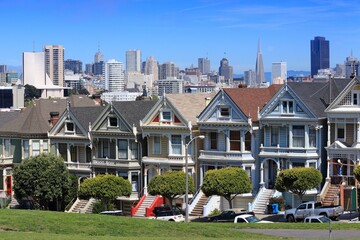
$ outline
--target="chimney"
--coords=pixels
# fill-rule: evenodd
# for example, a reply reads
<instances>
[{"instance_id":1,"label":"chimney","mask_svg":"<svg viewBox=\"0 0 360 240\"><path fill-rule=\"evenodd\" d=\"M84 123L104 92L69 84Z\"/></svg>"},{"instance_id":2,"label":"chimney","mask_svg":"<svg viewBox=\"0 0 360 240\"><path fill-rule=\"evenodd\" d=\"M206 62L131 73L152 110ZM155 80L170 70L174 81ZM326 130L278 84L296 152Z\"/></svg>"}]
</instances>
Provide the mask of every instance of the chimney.
<instances>
[{"instance_id":1,"label":"chimney","mask_svg":"<svg viewBox=\"0 0 360 240\"><path fill-rule=\"evenodd\" d=\"M59 112L50 112L50 118L49 122L51 126L54 126L57 122L59 119Z\"/></svg>"}]
</instances>

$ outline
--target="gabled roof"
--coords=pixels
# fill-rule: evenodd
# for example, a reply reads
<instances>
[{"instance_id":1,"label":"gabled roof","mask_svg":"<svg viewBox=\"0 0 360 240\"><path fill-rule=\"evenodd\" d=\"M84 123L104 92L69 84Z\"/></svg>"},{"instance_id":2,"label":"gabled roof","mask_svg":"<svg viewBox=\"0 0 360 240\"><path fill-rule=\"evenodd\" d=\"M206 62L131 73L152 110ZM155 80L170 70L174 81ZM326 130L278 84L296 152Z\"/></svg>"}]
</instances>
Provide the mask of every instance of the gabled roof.
<instances>
[{"instance_id":1,"label":"gabled roof","mask_svg":"<svg viewBox=\"0 0 360 240\"><path fill-rule=\"evenodd\" d=\"M136 125L134 126L138 128L140 127L140 120L142 120L154 106L156 103L156 101L120 101L116 102L112 102L113 105L116 109L127 122L130 126Z\"/></svg>"},{"instance_id":2,"label":"gabled roof","mask_svg":"<svg viewBox=\"0 0 360 240\"><path fill-rule=\"evenodd\" d=\"M99 117L100 113L104 110L105 106L94 106L92 107L72 107L71 106L70 111L82 127L84 129L88 130L89 128L89 123L93 124L98 117Z\"/></svg>"},{"instance_id":3,"label":"gabled roof","mask_svg":"<svg viewBox=\"0 0 360 240\"><path fill-rule=\"evenodd\" d=\"M261 110L274 95L280 89L282 85L274 84L267 88L224 88L224 92L230 97L239 108L247 117L252 119L252 121L258 121L258 110Z\"/></svg>"},{"instance_id":4,"label":"gabled roof","mask_svg":"<svg viewBox=\"0 0 360 240\"><path fill-rule=\"evenodd\" d=\"M300 99L310 110L314 114L318 117L326 117L325 109L329 106L331 100L335 99L339 94L349 83L351 79L331 79L331 81L325 82L288 82L289 87L293 90Z\"/></svg>"},{"instance_id":5,"label":"gabled roof","mask_svg":"<svg viewBox=\"0 0 360 240\"><path fill-rule=\"evenodd\" d=\"M195 125L197 122L197 117L203 110L206 106L207 105L207 101L209 101L217 94L214 92L210 93L203 93L181 94L166 94L166 98L177 111L187 122L191 122L192 125Z\"/></svg>"},{"instance_id":6,"label":"gabled roof","mask_svg":"<svg viewBox=\"0 0 360 240\"><path fill-rule=\"evenodd\" d=\"M45 134L49 131L52 127L49 122L50 118L50 112L59 112L60 116L66 108L67 102L69 100L71 106L86 106L95 105L95 102L84 95L75 95L67 99L38 99L32 104L26 108L11 121L9 121L0 127L0 134L24 135Z\"/></svg>"},{"instance_id":7,"label":"gabled roof","mask_svg":"<svg viewBox=\"0 0 360 240\"><path fill-rule=\"evenodd\" d=\"M10 121L16 118L20 113L20 111L9 111L7 112L0 112L0 127L5 124L9 121Z\"/></svg>"},{"instance_id":8,"label":"gabled roof","mask_svg":"<svg viewBox=\"0 0 360 240\"><path fill-rule=\"evenodd\" d=\"M349 93L356 84L359 84L360 80L356 77L352 79L345 79L347 84L341 89L340 90L338 94L334 97L332 102L331 103L326 109L325 111L327 112L334 108L338 105L343 98ZM345 82L344 83L345 85Z\"/></svg>"}]
</instances>

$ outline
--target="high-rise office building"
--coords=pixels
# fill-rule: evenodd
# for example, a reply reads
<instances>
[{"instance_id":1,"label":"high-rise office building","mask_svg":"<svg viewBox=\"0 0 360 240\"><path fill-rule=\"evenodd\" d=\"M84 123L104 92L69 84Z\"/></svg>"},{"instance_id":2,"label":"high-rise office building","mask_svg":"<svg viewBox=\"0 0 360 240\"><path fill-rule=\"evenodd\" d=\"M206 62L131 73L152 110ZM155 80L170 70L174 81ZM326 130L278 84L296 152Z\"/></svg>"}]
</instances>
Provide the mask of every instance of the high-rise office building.
<instances>
[{"instance_id":1,"label":"high-rise office building","mask_svg":"<svg viewBox=\"0 0 360 240\"><path fill-rule=\"evenodd\" d=\"M116 61L115 59L111 59L105 63L105 89L109 91L110 92L123 91L125 87L125 83L123 69L123 63L121 62Z\"/></svg>"},{"instance_id":2,"label":"high-rise office building","mask_svg":"<svg viewBox=\"0 0 360 240\"><path fill-rule=\"evenodd\" d=\"M315 39L310 41L311 67L311 75L312 77L317 74L318 70L321 69L328 69L330 66L330 58L329 41L324 39L326 38L324 37L317 36L314 38Z\"/></svg>"},{"instance_id":3,"label":"high-rise office building","mask_svg":"<svg viewBox=\"0 0 360 240\"><path fill-rule=\"evenodd\" d=\"M287 63L282 61L278 62L273 62L272 65L272 84L283 84L287 79Z\"/></svg>"},{"instance_id":4,"label":"high-rise office building","mask_svg":"<svg viewBox=\"0 0 360 240\"><path fill-rule=\"evenodd\" d=\"M83 61L77 60L68 59L64 61L65 69L70 70L74 72L74 74L78 74L83 72L82 69L82 62Z\"/></svg>"},{"instance_id":5,"label":"high-rise office building","mask_svg":"<svg viewBox=\"0 0 360 240\"><path fill-rule=\"evenodd\" d=\"M0 65L0 73L6 73L7 71L7 65Z\"/></svg>"},{"instance_id":6,"label":"high-rise office building","mask_svg":"<svg viewBox=\"0 0 360 240\"><path fill-rule=\"evenodd\" d=\"M259 38L258 44L258 48L256 62L255 70L256 76L255 87L257 87L261 85L261 83L265 82L265 76L263 62L261 49L260 44L260 40Z\"/></svg>"},{"instance_id":7,"label":"high-rise office building","mask_svg":"<svg viewBox=\"0 0 360 240\"><path fill-rule=\"evenodd\" d=\"M229 65L229 61L225 58L224 58L220 61L219 74L219 75L224 77L224 79L225 83L229 84L229 85L233 83L233 67Z\"/></svg>"},{"instance_id":8,"label":"high-rise office building","mask_svg":"<svg viewBox=\"0 0 360 240\"><path fill-rule=\"evenodd\" d=\"M130 50L126 51L126 72L141 72L141 51L139 50Z\"/></svg>"},{"instance_id":9,"label":"high-rise office building","mask_svg":"<svg viewBox=\"0 0 360 240\"><path fill-rule=\"evenodd\" d=\"M200 71L200 73L205 75L209 73L210 71L210 60L207 58L198 58L198 67Z\"/></svg>"},{"instance_id":10,"label":"high-rise office building","mask_svg":"<svg viewBox=\"0 0 360 240\"><path fill-rule=\"evenodd\" d=\"M94 58L94 63L98 63L102 61L104 61L104 55L99 49L99 51L95 53Z\"/></svg>"},{"instance_id":11,"label":"high-rise office building","mask_svg":"<svg viewBox=\"0 0 360 240\"><path fill-rule=\"evenodd\" d=\"M46 45L45 47L44 45L45 59L45 70L48 75L52 81L54 85L60 86L64 86L64 50L63 46L59 45Z\"/></svg>"},{"instance_id":12,"label":"high-rise office building","mask_svg":"<svg viewBox=\"0 0 360 240\"><path fill-rule=\"evenodd\" d=\"M254 71L250 69L251 70L245 71L244 72L244 81L246 85L250 87L254 87L256 82L256 75Z\"/></svg>"},{"instance_id":13,"label":"high-rise office building","mask_svg":"<svg viewBox=\"0 0 360 240\"><path fill-rule=\"evenodd\" d=\"M176 77L177 78L179 73L179 69L175 66L175 63L171 62L165 62L159 66L159 79L164 79L172 77Z\"/></svg>"},{"instance_id":14,"label":"high-rise office building","mask_svg":"<svg viewBox=\"0 0 360 240\"><path fill-rule=\"evenodd\" d=\"M344 63L345 67L345 77L347 78L351 78L359 75L360 66L360 62L356 57L355 58L351 52L351 55L347 57Z\"/></svg>"},{"instance_id":15,"label":"high-rise office building","mask_svg":"<svg viewBox=\"0 0 360 240\"><path fill-rule=\"evenodd\" d=\"M92 70L93 74L97 76L104 76L105 72L105 62L103 61L99 61L101 62L97 62L92 65L93 69Z\"/></svg>"},{"instance_id":16,"label":"high-rise office building","mask_svg":"<svg viewBox=\"0 0 360 240\"><path fill-rule=\"evenodd\" d=\"M177 79L173 77L170 77L166 79L161 79L157 81L158 87L158 95L160 96L164 96L164 94L176 94L183 93L184 83L184 81L180 79Z\"/></svg>"},{"instance_id":17,"label":"high-rise office building","mask_svg":"<svg viewBox=\"0 0 360 240\"><path fill-rule=\"evenodd\" d=\"M146 60L144 70L145 75L153 75L153 80L158 80L159 78L159 68L158 63L153 56L151 56Z\"/></svg>"}]
</instances>

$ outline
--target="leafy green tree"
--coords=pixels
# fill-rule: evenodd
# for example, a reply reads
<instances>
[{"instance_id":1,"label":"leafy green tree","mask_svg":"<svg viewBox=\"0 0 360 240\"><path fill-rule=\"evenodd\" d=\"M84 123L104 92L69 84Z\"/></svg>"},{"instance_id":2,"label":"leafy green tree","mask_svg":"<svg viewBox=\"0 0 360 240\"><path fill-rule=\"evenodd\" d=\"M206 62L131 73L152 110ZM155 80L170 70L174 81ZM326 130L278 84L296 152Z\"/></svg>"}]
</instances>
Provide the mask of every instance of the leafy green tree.
<instances>
[{"instance_id":1,"label":"leafy green tree","mask_svg":"<svg viewBox=\"0 0 360 240\"><path fill-rule=\"evenodd\" d=\"M298 167L298 168L287 169L280 172L276 179L275 186L276 190L283 192L289 191L297 195L302 201L304 195L306 191L318 187L322 180L322 175L320 171L313 168Z\"/></svg>"},{"instance_id":2,"label":"leafy green tree","mask_svg":"<svg viewBox=\"0 0 360 240\"><path fill-rule=\"evenodd\" d=\"M54 209L58 210L62 209L61 203L63 203L70 190L70 175L63 159L52 154L43 154L36 156L27 158L21 163L15 166L13 175L14 179L14 184L13 189L16 197L21 203L25 201L30 202L35 209L44 209L48 210L50 206L55 205Z\"/></svg>"},{"instance_id":3,"label":"leafy green tree","mask_svg":"<svg viewBox=\"0 0 360 240\"><path fill-rule=\"evenodd\" d=\"M357 165L353 171L353 175L354 174L357 181L360 181L360 165Z\"/></svg>"},{"instance_id":4,"label":"leafy green tree","mask_svg":"<svg viewBox=\"0 0 360 240\"><path fill-rule=\"evenodd\" d=\"M130 196L132 189L131 183L123 178L113 175L98 175L94 178L85 179L83 183L80 186L79 193L79 197L87 199L92 197L96 199L101 201L107 211L112 202L116 200L117 197L122 196Z\"/></svg>"},{"instance_id":5,"label":"leafy green tree","mask_svg":"<svg viewBox=\"0 0 360 240\"><path fill-rule=\"evenodd\" d=\"M33 98L37 99L41 97L41 91L32 85L27 84L23 87L25 87L25 98L26 100L35 99Z\"/></svg>"},{"instance_id":6,"label":"leafy green tree","mask_svg":"<svg viewBox=\"0 0 360 240\"><path fill-rule=\"evenodd\" d=\"M161 195L168 199L171 207L174 200L178 196L184 195L186 192L186 177L185 172L181 171L168 171L163 174L153 177L150 181L148 187L148 192L152 195ZM188 193L191 194L195 193L195 187L193 179L190 175L188 178Z\"/></svg>"},{"instance_id":7,"label":"leafy green tree","mask_svg":"<svg viewBox=\"0 0 360 240\"><path fill-rule=\"evenodd\" d=\"M232 208L232 201L237 195L250 192L252 188L251 184L250 179L247 174L243 169L236 167L229 167L216 170L211 170L207 171L203 180L202 190L206 196L218 195L224 197L229 203L230 208Z\"/></svg>"}]
</instances>

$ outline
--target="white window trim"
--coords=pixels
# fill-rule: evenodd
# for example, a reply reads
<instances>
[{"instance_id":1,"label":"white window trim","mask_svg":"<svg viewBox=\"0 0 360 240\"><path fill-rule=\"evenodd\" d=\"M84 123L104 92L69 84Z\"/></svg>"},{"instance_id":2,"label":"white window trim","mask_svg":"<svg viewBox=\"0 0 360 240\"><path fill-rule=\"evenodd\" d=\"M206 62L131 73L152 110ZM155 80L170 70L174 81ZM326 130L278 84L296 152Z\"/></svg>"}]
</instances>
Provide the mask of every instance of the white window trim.
<instances>
[{"instance_id":1,"label":"white window trim","mask_svg":"<svg viewBox=\"0 0 360 240\"><path fill-rule=\"evenodd\" d=\"M336 123L335 134L335 138L336 140L345 141L346 137L346 123L344 122L342 123ZM338 135L338 124L343 124L344 126L344 138L339 138Z\"/></svg>"},{"instance_id":2,"label":"white window trim","mask_svg":"<svg viewBox=\"0 0 360 240\"><path fill-rule=\"evenodd\" d=\"M295 104L294 100L290 99L282 99L280 102L281 106L280 104L280 113L284 115L293 115L295 113L294 109L295 111ZM286 102L287 102L287 112L284 112L283 109L283 103ZM289 102L292 102L292 109L293 111L291 112L289 112Z\"/></svg>"},{"instance_id":3,"label":"white window trim","mask_svg":"<svg viewBox=\"0 0 360 240\"><path fill-rule=\"evenodd\" d=\"M231 107L226 105L222 105L224 106L218 106L218 115L217 113L218 119L230 119L232 115L231 114ZM228 110L229 114L228 116L223 116L221 113L221 109L225 109L226 108Z\"/></svg>"},{"instance_id":4,"label":"white window trim","mask_svg":"<svg viewBox=\"0 0 360 240\"><path fill-rule=\"evenodd\" d=\"M173 116L172 111L168 110L164 110L166 109L162 110L161 109L160 116L160 122L172 122L173 120ZM163 113L169 113L170 115L170 119L164 119L163 117Z\"/></svg>"},{"instance_id":5,"label":"white window trim","mask_svg":"<svg viewBox=\"0 0 360 240\"><path fill-rule=\"evenodd\" d=\"M161 136L154 136L153 139L152 150L152 154L155 155L161 155L162 144L161 141ZM159 152L157 152L159 153L155 152L155 138L158 137L159 139Z\"/></svg>"},{"instance_id":6,"label":"white window trim","mask_svg":"<svg viewBox=\"0 0 360 240\"><path fill-rule=\"evenodd\" d=\"M107 120L108 118L108 127L111 128L118 128L119 126L119 119L115 116L108 116ZM116 120L116 124L117 122L116 126L111 126L110 121L111 118L115 118Z\"/></svg>"},{"instance_id":7,"label":"white window trim","mask_svg":"<svg viewBox=\"0 0 360 240\"><path fill-rule=\"evenodd\" d=\"M360 104L360 91L358 90L352 90L351 93L351 104L357 106L359 106ZM357 98L356 101L357 99L357 104L354 104L354 96L355 92L357 94Z\"/></svg>"},{"instance_id":8,"label":"white window trim","mask_svg":"<svg viewBox=\"0 0 360 240\"><path fill-rule=\"evenodd\" d=\"M74 134L75 132L75 125L73 121L67 120L65 122L65 133L70 133ZM73 130L72 131L67 128L67 124L69 123L73 124Z\"/></svg>"}]
</instances>

